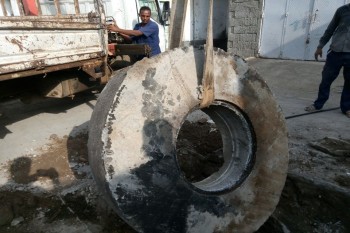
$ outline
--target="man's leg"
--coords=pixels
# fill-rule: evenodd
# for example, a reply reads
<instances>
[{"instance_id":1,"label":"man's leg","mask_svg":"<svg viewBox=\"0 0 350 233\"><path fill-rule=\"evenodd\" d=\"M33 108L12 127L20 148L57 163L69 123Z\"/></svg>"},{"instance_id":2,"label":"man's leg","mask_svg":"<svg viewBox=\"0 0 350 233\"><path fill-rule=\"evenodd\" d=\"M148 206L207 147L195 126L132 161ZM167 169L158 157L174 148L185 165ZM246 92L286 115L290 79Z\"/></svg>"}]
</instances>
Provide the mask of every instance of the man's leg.
<instances>
[{"instance_id":1,"label":"man's leg","mask_svg":"<svg viewBox=\"0 0 350 233\"><path fill-rule=\"evenodd\" d=\"M321 109L329 97L331 84L332 84L339 74L340 70L342 66L342 53L338 53L334 52L331 51L327 56L326 62L323 68L322 75L322 80L319 86L318 97L314 103L315 108L317 109Z\"/></svg>"},{"instance_id":2,"label":"man's leg","mask_svg":"<svg viewBox=\"0 0 350 233\"><path fill-rule=\"evenodd\" d=\"M350 53L345 53L344 56L344 68L343 72L344 80L343 92L342 90L341 100L340 104L342 112L345 113L348 111L350 111Z\"/></svg>"}]
</instances>

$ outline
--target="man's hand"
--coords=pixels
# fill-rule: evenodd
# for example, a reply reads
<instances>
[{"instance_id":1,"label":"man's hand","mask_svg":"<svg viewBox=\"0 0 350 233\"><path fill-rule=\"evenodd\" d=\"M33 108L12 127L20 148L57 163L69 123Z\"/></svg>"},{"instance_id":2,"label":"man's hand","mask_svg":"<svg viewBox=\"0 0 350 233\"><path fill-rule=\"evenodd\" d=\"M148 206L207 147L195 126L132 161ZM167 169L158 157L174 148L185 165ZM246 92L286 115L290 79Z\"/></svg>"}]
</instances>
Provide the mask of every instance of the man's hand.
<instances>
[{"instance_id":1,"label":"man's hand","mask_svg":"<svg viewBox=\"0 0 350 233\"><path fill-rule=\"evenodd\" d=\"M317 60L318 62L318 57L319 55L322 59L322 48L317 48L314 54L316 62Z\"/></svg>"},{"instance_id":2,"label":"man's hand","mask_svg":"<svg viewBox=\"0 0 350 233\"><path fill-rule=\"evenodd\" d=\"M112 23L111 25L107 25L107 28L109 31L118 32L119 28L116 24L113 25Z\"/></svg>"}]
</instances>

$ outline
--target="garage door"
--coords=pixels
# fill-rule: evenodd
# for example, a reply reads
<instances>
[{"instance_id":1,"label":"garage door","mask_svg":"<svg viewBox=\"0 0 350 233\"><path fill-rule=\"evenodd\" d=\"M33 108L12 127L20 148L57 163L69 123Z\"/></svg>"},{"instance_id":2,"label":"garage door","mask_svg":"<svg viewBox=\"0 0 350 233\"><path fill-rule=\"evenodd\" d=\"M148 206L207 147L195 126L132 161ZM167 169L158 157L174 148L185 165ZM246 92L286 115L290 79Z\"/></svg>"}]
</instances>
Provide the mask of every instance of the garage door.
<instances>
[{"instance_id":1,"label":"garage door","mask_svg":"<svg viewBox=\"0 0 350 233\"><path fill-rule=\"evenodd\" d=\"M323 34L332 18L335 12L338 7L350 2L350 0L264 0L263 19L259 51L260 57L273 58L307 60L314 60L314 52L318 44L319 39ZM324 49L325 52L329 47L329 42Z\"/></svg>"}]
</instances>

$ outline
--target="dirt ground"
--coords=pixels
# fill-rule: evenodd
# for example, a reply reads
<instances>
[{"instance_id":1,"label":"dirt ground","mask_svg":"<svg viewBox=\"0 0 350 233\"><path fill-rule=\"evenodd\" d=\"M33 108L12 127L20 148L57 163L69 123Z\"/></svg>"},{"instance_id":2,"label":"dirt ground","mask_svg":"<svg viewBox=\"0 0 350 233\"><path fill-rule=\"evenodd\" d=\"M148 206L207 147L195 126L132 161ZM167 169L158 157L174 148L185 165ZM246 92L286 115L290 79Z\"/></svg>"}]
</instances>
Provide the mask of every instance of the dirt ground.
<instances>
[{"instance_id":1,"label":"dirt ground","mask_svg":"<svg viewBox=\"0 0 350 233\"><path fill-rule=\"evenodd\" d=\"M3 165L0 169L9 171L11 182L0 188L0 208L0 232L18 233L25 232L98 232L118 232L131 233L135 231L107 207L95 186L89 167L87 153L87 144L88 136L87 132L83 132L73 137L65 136L61 139L54 134L50 136L50 142L37 150L35 154L28 154ZM185 122L177 143L177 147L180 165L188 180L192 182L204 179L219 169L223 162L221 154L222 145L220 133L216 129L214 124L208 123L206 119L195 123ZM41 188L34 188L39 183Z\"/></svg>"},{"instance_id":2,"label":"dirt ground","mask_svg":"<svg viewBox=\"0 0 350 233\"><path fill-rule=\"evenodd\" d=\"M1 202L0 219L1 223L0 232L120 232L127 232L124 228L130 229L118 216L108 209L95 186L89 166L87 158L87 132L72 137L66 136L58 139L57 135L51 135L49 143L37 150L35 155L29 154L20 157L9 163L2 166L2 170L9 170L10 177L11 182L1 187L0 198Z\"/></svg>"},{"instance_id":3,"label":"dirt ground","mask_svg":"<svg viewBox=\"0 0 350 233\"><path fill-rule=\"evenodd\" d=\"M325 105L322 111L309 114L304 111L304 107L310 105L316 98L324 62L275 60L273 59L253 59L248 62L264 77L285 114L288 131L290 157L289 164L288 178L279 203L275 212L266 224L263 232L337 232L341 233L350 232L349 218L350 198L350 119L340 112L339 105L343 80L342 73L332 85L329 99ZM272 231L269 225L274 227Z\"/></svg>"},{"instance_id":4,"label":"dirt ground","mask_svg":"<svg viewBox=\"0 0 350 233\"><path fill-rule=\"evenodd\" d=\"M18 109L4 105L0 105L0 146L1 156L0 215L0 232L18 233L57 232L117 232L130 233L134 231L109 208L95 186L87 158L87 121L74 122L69 126L63 122L74 121L76 116L84 116L88 121L95 99L81 100L79 109L56 101L51 107L57 109L62 108L52 121L50 112L45 113L38 107L27 116L21 115L26 111L27 107L17 103ZM248 62L253 65L267 82L284 112L288 129L290 159L287 183L279 205L272 217L260 232L350 232L350 226L345 221L350 218L348 211L350 207L350 120L343 115L338 108L342 83L341 77L333 86L331 98L325 107L325 111L304 115L303 107L311 103L317 92L317 86L322 63L257 59L253 59ZM223 162L221 155L221 138L213 125L204 120L200 120L195 124L187 122L178 139L177 150L181 168L190 181L200 180L214 172ZM40 139L38 131L33 133L33 129L47 133L46 140ZM189 163L182 162L182 156L192 155ZM43 120L42 114L49 115L49 119ZM54 125L45 122L62 122ZM49 128L58 133L49 133ZM19 124L19 130L14 126ZM21 142L24 137L27 142ZM72 110L74 115L69 115Z\"/></svg>"},{"instance_id":5,"label":"dirt ground","mask_svg":"<svg viewBox=\"0 0 350 233\"><path fill-rule=\"evenodd\" d=\"M40 148L35 155L28 154L2 166L1 170L8 170L12 182L0 188L0 217L0 232L71 232L115 232L134 233L135 231L130 227L117 215L109 208L96 188L89 167L87 156L87 132L71 137L67 136L60 138L55 135L51 135L49 143ZM291 138L290 146L291 158L290 168L292 177L294 171L306 177L316 177L321 170L326 172L320 181L336 182L335 186L350 190L350 175L349 171L350 165L350 140L340 140L326 139L307 145L301 145L295 142L296 138ZM181 168L188 180L194 182L205 178L219 169L223 162L221 151L222 147L221 137L214 124L209 123L204 119L195 123L185 122L183 129L180 133L177 144L177 150ZM339 227L334 231L323 231L333 226L324 226L318 231L308 231L311 232L346 232L347 228L339 231ZM310 208L306 208L307 216L318 215L322 210L317 208L310 212ZM291 209L295 204L287 200L279 204ZM258 232L273 232L269 230L262 230ZM343 206L345 212L349 206ZM304 202L310 204L309 200L305 199ZM37 184L41 188L34 188Z\"/></svg>"}]
</instances>

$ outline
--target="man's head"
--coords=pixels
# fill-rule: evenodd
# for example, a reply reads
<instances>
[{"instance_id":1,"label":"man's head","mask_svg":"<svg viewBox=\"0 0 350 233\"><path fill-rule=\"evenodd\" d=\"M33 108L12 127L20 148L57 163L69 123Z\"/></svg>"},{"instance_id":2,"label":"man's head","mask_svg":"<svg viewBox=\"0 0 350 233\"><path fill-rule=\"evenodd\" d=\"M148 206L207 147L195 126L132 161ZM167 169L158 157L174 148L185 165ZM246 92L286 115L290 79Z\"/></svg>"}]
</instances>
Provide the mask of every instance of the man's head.
<instances>
[{"instance_id":1,"label":"man's head","mask_svg":"<svg viewBox=\"0 0 350 233\"><path fill-rule=\"evenodd\" d=\"M150 21L151 17L151 10L148 6L144 6L140 8L139 16L140 16L142 23L142 24L146 24Z\"/></svg>"}]
</instances>

